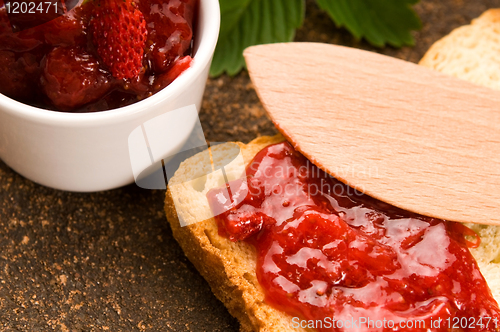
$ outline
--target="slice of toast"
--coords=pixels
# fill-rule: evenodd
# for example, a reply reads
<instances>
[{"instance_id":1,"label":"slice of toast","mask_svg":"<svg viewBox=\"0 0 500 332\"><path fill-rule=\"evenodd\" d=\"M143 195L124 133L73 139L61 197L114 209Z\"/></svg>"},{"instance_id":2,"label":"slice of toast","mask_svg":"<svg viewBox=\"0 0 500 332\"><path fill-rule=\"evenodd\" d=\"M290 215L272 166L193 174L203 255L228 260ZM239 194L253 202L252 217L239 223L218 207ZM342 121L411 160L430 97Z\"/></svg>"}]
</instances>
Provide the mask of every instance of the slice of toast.
<instances>
[{"instance_id":1,"label":"slice of toast","mask_svg":"<svg viewBox=\"0 0 500 332\"><path fill-rule=\"evenodd\" d=\"M208 174L210 161L205 160L209 155L198 154L184 162L169 183L165 205L167 218L171 225L174 236L183 249L186 255L210 285L214 293L225 305L231 314L241 322L241 331L309 331L293 327L292 317L276 309L265 303L263 291L256 278L256 252L252 246L244 242L233 242L226 238L219 236L216 221L212 218L197 222L210 214L206 194L210 189L219 187L225 182L222 172L215 172ZM473 252L487 281L492 289L497 302L500 301L500 233L500 227L473 225L482 237L482 245ZM240 148L246 165L249 163L258 152L267 146L284 140L282 136L278 135L273 137L260 137L248 144L236 143ZM231 143L226 143L212 148L211 159L212 164L221 164L222 160L226 159L231 149ZM229 181L241 176L241 169L230 164L225 170ZM181 223L188 225L182 228Z\"/></svg>"},{"instance_id":2,"label":"slice of toast","mask_svg":"<svg viewBox=\"0 0 500 332\"><path fill-rule=\"evenodd\" d=\"M480 17L472 21L471 25L463 26L456 29L433 45L421 60L419 64L465 80L494 89L500 90L500 9L490 9L482 14Z\"/></svg>"},{"instance_id":3,"label":"slice of toast","mask_svg":"<svg viewBox=\"0 0 500 332\"><path fill-rule=\"evenodd\" d=\"M210 189L222 186L225 180L222 172L211 172L214 164L222 164L223 160L230 159L231 143L212 147L212 154L198 154L184 162L169 183L165 206L166 214L174 235L189 259L208 282L214 293L225 305L231 314L241 322L241 331L278 332L300 332L312 330L293 327L292 317L265 303L263 291L256 278L256 252L252 246L244 242L232 242L226 238L219 236L215 220L211 217L206 194ZM459 28L433 45L419 64L495 89L500 89L500 9L487 11L470 25ZM496 300L500 303L500 227L471 224L467 226L475 230L481 237L481 244L479 248L471 250ZM280 142L285 139L280 135L272 137L259 137L248 144L236 143L240 148L245 163L250 162L257 153L268 145ZM230 164L226 169L227 180L233 180L242 175L241 168Z\"/></svg>"}]
</instances>

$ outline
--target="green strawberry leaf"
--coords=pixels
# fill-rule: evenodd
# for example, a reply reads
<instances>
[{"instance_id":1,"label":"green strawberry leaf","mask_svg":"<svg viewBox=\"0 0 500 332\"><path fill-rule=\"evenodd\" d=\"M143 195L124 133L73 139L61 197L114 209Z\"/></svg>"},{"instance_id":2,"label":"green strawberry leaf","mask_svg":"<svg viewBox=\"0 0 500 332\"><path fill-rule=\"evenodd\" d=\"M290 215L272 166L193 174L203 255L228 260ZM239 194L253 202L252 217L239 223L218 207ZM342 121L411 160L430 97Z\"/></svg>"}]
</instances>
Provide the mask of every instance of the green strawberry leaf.
<instances>
[{"instance_id":1,"label":"green strawberry leaf","mask_svg":"<svg viewBox=\"0 0 500 332\"><path fill-rule=\"evenodd\" d=\"M401 47L405 45L414 45L414 39L411 33L412 30L416 30L421 28L421 21L411 6L419 1L417 0L316 0L321 9L326 11L338 26L345 27L358 39L363 38L375 46L382 47L388 44L397 47Z\"/></svg>"},{"instance_id":2,"label":"green strawberry leaf","mask_svg":"<svg viewBox=\"0 0 500 332\"><path fill-rule=\"evenodd\" d=\"M244 66L243 50L247 47L258 44L281 42L287 42L293 40L297 28L301 26L304 18L305 6L304 0L220 0L221 16L221 29L210 72L211 76L217 76L226 71L229 75L236 75Z\"/></svg>"}]
</instances>

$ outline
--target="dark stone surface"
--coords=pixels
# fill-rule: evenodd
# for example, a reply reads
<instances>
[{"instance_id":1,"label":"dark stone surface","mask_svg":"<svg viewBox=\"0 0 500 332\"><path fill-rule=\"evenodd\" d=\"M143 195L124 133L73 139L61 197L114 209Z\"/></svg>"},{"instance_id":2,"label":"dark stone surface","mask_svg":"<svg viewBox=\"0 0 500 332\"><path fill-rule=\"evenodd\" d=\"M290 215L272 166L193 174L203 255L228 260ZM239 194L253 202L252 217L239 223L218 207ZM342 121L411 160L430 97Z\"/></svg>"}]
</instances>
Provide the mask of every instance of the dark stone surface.
<instances>
[{"instance_id":1,"label":"dark stone surface","mask_svg":"<svg viewBox=\"0 0 500 332\"><path fill-rule=\"evenodd\" d=\"M0 161L0 331L154 331L238 331L238 324L214 297L206 283L185 257L173 238L163 212L164 192L143 190L134 185L111 191L89 194L67 193L39 186L15 173ZM274 134L275 130L258 101L247 72L232 78L225 76L210 80L207 87L201 118L208 141L242 140L246 142L259 135ZM389 47L377 51L411 61L417 62L432 43L458 26L465 24L488 8L500 7L500 0L425 0L416 6L424 25L422 30L415 33L416 47L397 50ZM346 31L336 28L326 15L318 10L312 1L308 1L306 23L297 33L297 40L335 43L374 50L368 44L353 39Z\"/></svg>"}]
</instances>

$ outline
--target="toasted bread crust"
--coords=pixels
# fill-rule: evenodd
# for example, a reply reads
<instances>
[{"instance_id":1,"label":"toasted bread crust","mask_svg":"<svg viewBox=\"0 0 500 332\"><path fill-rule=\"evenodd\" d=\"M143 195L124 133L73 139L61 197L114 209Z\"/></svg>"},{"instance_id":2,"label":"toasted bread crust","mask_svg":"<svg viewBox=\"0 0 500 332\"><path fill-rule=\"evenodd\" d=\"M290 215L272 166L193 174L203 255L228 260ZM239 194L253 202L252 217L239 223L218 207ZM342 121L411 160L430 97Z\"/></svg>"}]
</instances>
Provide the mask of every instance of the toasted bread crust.
<instances>
[{"instance_id":1,"label":"toasted bread crust","mask_svg":"<svg viewBox=\"0 0 500 332\"><path fill-rule=\"evenodd\" d=\"M256 265L256 252L254 247L244 242L233 242L226 238L219 236L215 220L212 218L199 222L190 221L191 216L183 211L176 210L175 193L175 184L167 190L165 205L166 216L170 224L175 238L179 243L188 258L207 281L216 297L225 305L230 313L241 322L241 331L257 331L276 332L289 331L302 332L311 330L292 327L292 317L272 307L264 302L265 295L257 280L255 273ZM277 135L273 137L260 137L248 144L236 143L241 149L246 164L252 160L255 154L267 146L284 140L283 136ZM180 168L196 165L193 160L188 159ZM189 225L182 228L179 215L183 214L180 218ZM203 195L204 200L209 187L205 189L196 199ZM181 188L181 190L191 190L188 185ZM213 162L217 162L217 156L213 153ZM193 172L186 179L193 178ZM211 182L209 177L206 183ZM192 205L199 202L191 202Z\"/></svg>"},{"instance_id":2,"label":"toasted bread crust","mask_svg":"<svg viewBox=\"0 0 500 332\"><path fill-rule=\"evenodd\" d=\"M171 223L173 234L175 238L183 249L184 253L200 273L207 281L211 287L212 291L219 300L224 303L231 315L237 318L241 325L241 331L253 331L254 324L246 313L246 304L242 296L242 292L239 288L239 282L232 281L230 274L226 273L226 266L223 255L216 248L210 244L210 240L206 234L200 234L199 230L205 226L195 227L191 226L181 227L176 214L170 191L167 192L166 207L167 218ZM201 223L208 224L214 221L208 220ZM211 225L207 225L207 228L211 228Z\"/></svg>"}]
</instances>

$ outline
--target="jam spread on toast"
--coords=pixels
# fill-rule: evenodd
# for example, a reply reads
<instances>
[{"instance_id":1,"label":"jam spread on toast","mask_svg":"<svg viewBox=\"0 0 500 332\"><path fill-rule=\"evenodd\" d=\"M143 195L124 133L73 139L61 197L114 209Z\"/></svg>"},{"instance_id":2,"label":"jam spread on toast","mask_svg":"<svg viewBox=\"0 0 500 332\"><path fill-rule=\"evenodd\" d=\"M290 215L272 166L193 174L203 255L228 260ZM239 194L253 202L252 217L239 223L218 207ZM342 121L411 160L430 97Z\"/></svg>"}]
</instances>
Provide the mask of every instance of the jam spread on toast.
<instances>
[{"instance_id":1,"label":"jam spread on toast","mask_svg":"<svg viewBox=\"0 0 500 332\"><path fill-rule=\"evenodd\" d=\"M286 141L263 148L246 168L246 178L232 183L228 190L212 189L207 195L212 211L225 211L216 217L219 233L233 241L245 241L255 246L257 254L257 277L266 295L266 302L302 321L312 322L317 331L464 331L500 331L500 311L468 247L479 245L479 236L461 224L425 217L404 211L364 195L331 177L310 162Z\"/></svg>"}]
</instances>

